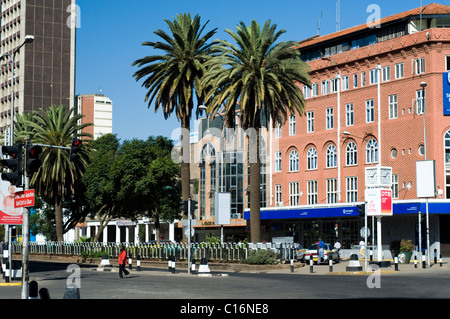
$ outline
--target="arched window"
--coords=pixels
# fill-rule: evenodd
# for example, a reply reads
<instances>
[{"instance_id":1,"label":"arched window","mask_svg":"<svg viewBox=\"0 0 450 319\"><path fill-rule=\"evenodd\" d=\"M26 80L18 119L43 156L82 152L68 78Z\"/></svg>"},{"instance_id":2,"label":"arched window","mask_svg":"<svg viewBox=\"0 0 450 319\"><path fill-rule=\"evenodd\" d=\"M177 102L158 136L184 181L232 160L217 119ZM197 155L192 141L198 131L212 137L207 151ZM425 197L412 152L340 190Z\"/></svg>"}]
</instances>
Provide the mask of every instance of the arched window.
<instances>
[{"instance_id":1,"label":"arched window","mask_svg":"<svg viewBox=\"0 0 450 319\"><path fill-rule=\"evenodd\" d=\"M292 172L298 172L299 170L299 156L297 151L296 150L292 150L289 157L289 171Z\"/></svg>"},{"instance_id":2,"label":"arched window","mask_svg":"<svg viewBox=\"0 0 450 319\"><path fill-rule=\"evenodd\" d=\"M350 142L347 146L346 151L346 165L349 166L353 165L357 165L357 147L355 143L354 142Z\"/></svg>"},{"instance_id":3,"label":"arched window","mask_svg":"<svg viewBox=\"0 0 450 319\"><path fill-rule=\"evenodd\" d=\"M445 162L446 164L450 164L450 129L445 135L445 146L444 144L445 150Z\"/></svg>"},{"instance_id":4,"label":"arched window","mask_svg":"<svg viewBox=\"0 0 450 319\"><path fill-rule=\"evenodd\" d=\"M199 213L203 218L206 214L206 210L207 194L206 192L207 188L206 173L208 164L209 166L209 194L212 195L216 190L216 154L215 149L212 144L208 143L203 146L201 153L200 173L199 188ZM210 213L212 217L215 211L214 206L214 196L208 196L210 199Z\"/></svg>"},{"instance_id":5,"label":"arched window","mask_svg":"<svg viewBox=\"0 0 450 319\"><path fill-rule=\"evenodd\" d=\"M312 147L308 150L307 157L307 168L308 170L312 170L317 169L317 152L315 148L313 147Z\"/></svg>"},{"instance_id":6,"label":"arched window","mask_svg":"<svg viewBox=\"0 0 450 319\"><path fill-rule=\"evenodd\" d=\"M378 146L377 142L373 139L372 139L370 140L369 140L366 146L366 163L377 163L378 161Z\"/></svg>"},{"instance_id":7,"label":"arched window","mask_svg":"<svg viewBox=\"0 0 450 319\"><path fill-rule=\"evenodd\" d=\"M335 146L333 145L329 145L326 152L326 167L329 168L337 167L337 151Z\"/></svg>"}]
</instances>

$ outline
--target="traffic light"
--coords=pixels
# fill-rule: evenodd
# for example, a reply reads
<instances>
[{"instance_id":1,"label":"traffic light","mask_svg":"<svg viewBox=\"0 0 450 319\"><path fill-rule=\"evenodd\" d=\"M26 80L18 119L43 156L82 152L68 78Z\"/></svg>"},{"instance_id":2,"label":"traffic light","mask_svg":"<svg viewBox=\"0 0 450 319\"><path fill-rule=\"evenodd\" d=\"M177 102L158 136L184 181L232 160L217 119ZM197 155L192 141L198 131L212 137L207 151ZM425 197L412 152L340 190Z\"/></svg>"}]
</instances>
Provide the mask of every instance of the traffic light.
<instances>
[{"instance_id":1,"label":"traffic light","mask_svg":"<svg viewBox=\"0 0 450 319\"><path fill-rule=\"evenodd\" d=\"M1 162L2 166L9 169L11 171L8 173L2 173L1 178L5 181L9 181L13 185L18 186L16 187L21 187L23 183L23 179L22 177L23 173L22 164L22 145L18 145L14 146L3 146L2 151L3 155L9 156L11 159L3 159Z\"/></svg>"},{"instance_id":2,"label":"traffic light","mask_svg":"<svg viewBox=\"0 0 450 319\"><path fill-rule=\"evenodd\" d=\"M357 212L358 212L360 217L364 218L365 216L365 204L359 204L361 205L357 205Z\"/></svg>"},{"instance_id":3,"label":"traffic light","mask_svg":"<svg viewBox=\"0 0 450 319\"><path fill-rule=\"evenodd\" d=\"M197 207L198 202L196 201L191 200L191 205L190 210L191 208L191 213L196 212L194 211L198 208Z\"/></svg>"},{"instance_id":4,"label":"traffic light","mask_svg":"<svg viewBox=\"0 0 450 319\"><path fill-rule=\"evenodd\" d=\"M80 139L74 138L73 138L71 146L70 155L70 161L72 161L79 157L78 153L81 151L82 142Z\"/></svg>"},{"instance_id":5,"label":"traffic light","mask_svg":"<svg viewBox=\"0 0 450 319\"><path fill-rule=\"evenodd\" d=\"M38 171L42 164L42 163L39 158L39 157L42 152L42 150L41 146L35 145L27 145L26 148L26 172L30 175Z\"/></svg>"},{"instance_id":6,"label":"traffic light","mask_svg":"<svg viewBox=\"0 0 450 319\"><path fill-rule=\"evenodd\" d=\"M183 213L187 214L188 210L188 201L181 201L180 204L180 211Z\"/></svg>"}]
</instances>

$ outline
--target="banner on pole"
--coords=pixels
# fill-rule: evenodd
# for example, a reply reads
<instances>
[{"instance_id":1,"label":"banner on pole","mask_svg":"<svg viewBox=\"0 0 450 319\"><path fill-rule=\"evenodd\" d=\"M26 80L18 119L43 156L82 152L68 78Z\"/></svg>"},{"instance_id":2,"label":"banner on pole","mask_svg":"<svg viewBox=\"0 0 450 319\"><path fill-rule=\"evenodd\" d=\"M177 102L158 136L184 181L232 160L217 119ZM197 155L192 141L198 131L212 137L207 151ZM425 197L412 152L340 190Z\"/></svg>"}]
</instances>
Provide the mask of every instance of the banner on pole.
<instances>
[{"instance_id":1,"label":"banner on pole","mask_svg":"<svg viewBox=\"0 0 450 319\"><path fill-rule=\"evenodd\" d=\"M393 214L392 189L383 189L377 188L375 189L366 189L365 194L365 199L367 203L367 216L392 216Z\"/></svg>"}]
</instances>

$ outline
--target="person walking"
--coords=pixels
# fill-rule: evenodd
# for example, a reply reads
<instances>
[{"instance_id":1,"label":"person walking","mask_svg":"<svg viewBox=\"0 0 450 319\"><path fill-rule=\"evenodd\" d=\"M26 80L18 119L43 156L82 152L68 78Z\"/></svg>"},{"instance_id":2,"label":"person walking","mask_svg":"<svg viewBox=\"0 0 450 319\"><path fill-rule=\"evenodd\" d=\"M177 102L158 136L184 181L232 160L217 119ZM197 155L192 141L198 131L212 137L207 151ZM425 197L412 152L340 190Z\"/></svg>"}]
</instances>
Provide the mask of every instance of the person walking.
<instances>
[{"instance_id":1,"label":"person walking","mask_svg":"<svg viewBox=\"0 0 450 319\"><path fill-rule=\"evenodd\" d=\"M323 261L324 257L324 243L321 238L319 238L318 245L318 259L317 264L319 264Z\"/></svg>"},{"instance_id":2,"label":"person walking","mask_svg":"<svg viewBox=\"0 0 450 319\"><path fill-rule=\"evenodd\" d=\"M127 258L127 253L124 247L125 246L120 246L120 250L118 262L119 262L119 277L122 278L124 273L127 277L130 277L130 275L128 271L126 270Z\"/></svg>"}]
</instances>

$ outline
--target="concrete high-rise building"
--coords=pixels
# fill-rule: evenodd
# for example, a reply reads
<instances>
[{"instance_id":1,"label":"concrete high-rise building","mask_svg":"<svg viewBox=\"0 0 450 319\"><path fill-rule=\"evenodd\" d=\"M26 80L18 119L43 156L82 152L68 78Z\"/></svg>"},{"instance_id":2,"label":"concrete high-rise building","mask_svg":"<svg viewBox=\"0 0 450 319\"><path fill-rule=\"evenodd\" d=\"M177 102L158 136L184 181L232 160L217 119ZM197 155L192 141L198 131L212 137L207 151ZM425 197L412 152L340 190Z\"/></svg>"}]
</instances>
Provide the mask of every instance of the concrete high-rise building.
<instances>
[{"instance_id":1,"label":"concrete high-rise building","mask_svg":"<svg viewBox=\"0 0 450 319\"><path fill-rule=\"evenodd\" d=\"M76 5L74 0L1 0L0 5L1 18L0 27L1 46L0 99L0 131L4 132L10 125L11 119L12 99L16 114L26 113L53 105L66 105L70 107L74 107L75 85ZM31 43L24 44L27 37L33 36L35 40ZM12 77L15 71L15 80L13 86Z\"/></svg>"},{"instance_id":2,"label":"concrete high-rise building","mask_svg":"<svg viewBox=\"0 0 450 319\"><path fill-rule=\"evenodd\" d=\"M91 123L95 125L84 128L84 131L93 135L94 139L96 139L105 134L112 133L113 109L113 103L109 98L101 94L88 94L86 95L81 95L77 96L77 114L82 114L86 116L80 120L80 124Z\"/></svg>"}]
</instances>

